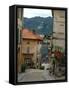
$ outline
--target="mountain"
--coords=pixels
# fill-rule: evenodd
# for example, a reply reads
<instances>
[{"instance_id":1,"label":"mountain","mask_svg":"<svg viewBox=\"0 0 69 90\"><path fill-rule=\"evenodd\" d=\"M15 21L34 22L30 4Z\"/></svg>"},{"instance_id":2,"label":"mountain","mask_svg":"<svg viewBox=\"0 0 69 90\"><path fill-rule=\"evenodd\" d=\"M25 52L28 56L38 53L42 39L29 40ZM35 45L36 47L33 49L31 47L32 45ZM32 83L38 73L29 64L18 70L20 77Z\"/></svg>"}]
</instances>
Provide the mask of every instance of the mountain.
<instances>
[{"instance_id":1,"label":"mountain","mask_svg":"<svg viewBox=\"0 0 69 90\"><path fill-rule=\"evenodd\" d=\"M48 35L52 34L53 24L53 18L51 17L45 17L47 18L41 17L36 17L28 18L24 17L23 24L24 28L29 28L31 30L35 30L36 33L41 34Z\"/></svg>"}]
</instances>

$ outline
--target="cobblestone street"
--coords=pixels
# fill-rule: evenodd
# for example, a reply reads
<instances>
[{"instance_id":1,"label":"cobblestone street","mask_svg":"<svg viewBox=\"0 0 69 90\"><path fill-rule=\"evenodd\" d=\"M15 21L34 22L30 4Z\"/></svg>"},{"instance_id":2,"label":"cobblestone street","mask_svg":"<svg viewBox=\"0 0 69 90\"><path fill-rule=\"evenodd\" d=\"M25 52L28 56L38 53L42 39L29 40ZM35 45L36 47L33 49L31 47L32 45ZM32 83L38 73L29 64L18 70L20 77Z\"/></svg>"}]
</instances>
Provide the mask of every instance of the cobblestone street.
<instances>
[{"instance_id":1,"label":"cobblestone street","mask_svg":"<svg viewBox=\"0 0 69 90\"><path fill-rule=\"evenodd\" d=\"M46 69L49 67L49 63L48 65L47 63L44 70L36 69L26 69L25 73L19 73L18 76L18 82L22 82L35 81L42 81L46 80L44 81L49 80L61 80L66 78L64 76L60 77L55 77L54 75L50 75L49 72L50 71Z\"/></svg>"},{"instance_id":2,"label":"cobblestone street","mask_svg":"<svg viewBox=\"0 0 69 90\"><path fill-rule=\"evenodd\" d=\"M49 71L48 70L44 70L34 69L28 69L28 71L27 69L25 73L22 73L18 74L18 82L22 82L31 81L38 81L51 80L55 80L54 76L50 76L49 73Z\"/></svg>"}]
</instances>

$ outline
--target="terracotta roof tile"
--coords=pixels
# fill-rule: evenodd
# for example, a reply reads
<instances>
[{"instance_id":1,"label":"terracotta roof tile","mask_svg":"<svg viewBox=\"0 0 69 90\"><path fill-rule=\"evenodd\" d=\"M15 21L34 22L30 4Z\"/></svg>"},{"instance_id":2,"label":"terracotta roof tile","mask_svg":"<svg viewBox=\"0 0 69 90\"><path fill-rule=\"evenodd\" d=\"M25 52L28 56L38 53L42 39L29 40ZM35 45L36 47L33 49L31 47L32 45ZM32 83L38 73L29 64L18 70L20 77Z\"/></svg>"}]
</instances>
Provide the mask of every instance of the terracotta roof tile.
<instances>
[{"instance_id":1,"label":"terracotta roof tile","mask_svg":"<svg viewBox=\"0 0 69 90\"><path fill-rule=\"evenodd\" d=\"M41 40L42 41L44 39L37 34L33 32L28 29L23 29L22 32L22 38L24 39L28 39Z\"/></svg>"}]
</instances>

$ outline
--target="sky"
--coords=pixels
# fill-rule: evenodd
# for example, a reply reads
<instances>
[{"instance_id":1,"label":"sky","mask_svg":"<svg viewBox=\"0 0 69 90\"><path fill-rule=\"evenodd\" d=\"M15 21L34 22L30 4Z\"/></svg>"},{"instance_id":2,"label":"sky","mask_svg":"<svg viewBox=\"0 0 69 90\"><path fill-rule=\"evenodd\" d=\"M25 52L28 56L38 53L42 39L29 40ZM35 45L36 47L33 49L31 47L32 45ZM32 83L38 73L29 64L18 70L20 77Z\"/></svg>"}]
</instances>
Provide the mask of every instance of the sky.
<instances>
[{"instance_id":1,"label":"sky","mask_svg":"<svg viewBox=\"0 0 69 90\"><path fill-rule=\"evenodd\" d=\"M24 12L23 16L29 18L31 18L37 16L43 17L47 17L51 16L52 18L52 14L51 10L45 9L46 10L42 9L34 9L24 8L24 9L23 13Z\"/></svg>"}]
</instances>

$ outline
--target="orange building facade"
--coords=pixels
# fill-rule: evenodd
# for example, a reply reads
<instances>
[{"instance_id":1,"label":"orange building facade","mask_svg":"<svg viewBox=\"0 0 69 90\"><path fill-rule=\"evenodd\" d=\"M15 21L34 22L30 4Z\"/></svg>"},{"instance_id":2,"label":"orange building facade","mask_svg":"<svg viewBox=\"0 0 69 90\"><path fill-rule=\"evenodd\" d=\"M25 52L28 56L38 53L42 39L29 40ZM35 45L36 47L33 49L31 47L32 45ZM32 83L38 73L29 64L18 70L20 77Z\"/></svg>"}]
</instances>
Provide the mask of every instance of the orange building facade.
<instances>
[{"instance_id":1,"label":"orange building facade","mask_svg":"<svg viewBox=\"0 0 69 90\"><path fill-rule=\"evenodd\" d=\"M41 46L41 43L43 40L42 36L41 38L40 35L36 34L36 33L31 31L27 29L23 29L22 31L21 29L21 44L19 49L18 50L18 72L22 71L21 70L21 66L22 64L26 64L27 66L27 68L33 68L33 67L37 68L37 64L39 69L40 66L41 56L40 50Z\"/></svg>"}]
</instances>

